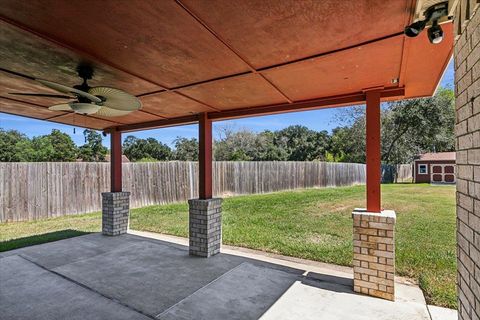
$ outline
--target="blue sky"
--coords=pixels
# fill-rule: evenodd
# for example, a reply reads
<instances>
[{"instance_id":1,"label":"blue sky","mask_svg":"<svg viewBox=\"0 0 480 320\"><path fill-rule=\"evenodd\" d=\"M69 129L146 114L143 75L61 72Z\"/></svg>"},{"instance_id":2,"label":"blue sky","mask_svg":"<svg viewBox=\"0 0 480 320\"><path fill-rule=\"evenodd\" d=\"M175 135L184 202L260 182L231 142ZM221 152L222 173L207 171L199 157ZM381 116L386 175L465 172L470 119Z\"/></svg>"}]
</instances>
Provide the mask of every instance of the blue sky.
<instances>
[{"instance_id":1,"label":"blue sky","mask_svg":"<svg viewBox=\"0 0 480 320\"><path fill-rule=\"evenodd\" d=\"M236 129L241 129L245 128L257 132L265 130L278 130L293 125L304 125L311 129L319 131L324 130L330 131L338 125L335 120L335 116L338 112L338 108L299 112L267 116L224 121L214 123L214 132L215 138L218 134L218 129L222 126L227 126ZM84 141L82 128L77 128L74 135L74 127L45 121L36 120L0 113L0 127L6 130L15 129L25 134L30 137L42 135L50 133L52 129L57 129L70 135L77 145L82 145ZM129 133L140 138L153 137L169 145L172 145L177 136L190 138L197 137L197 125L190 125ZM441 81L441 86L453 88L454 76L453 64L451 61ZM108 147L109 141L108 137L104 139L104 144Z\"/></svg>"}]
</instances>

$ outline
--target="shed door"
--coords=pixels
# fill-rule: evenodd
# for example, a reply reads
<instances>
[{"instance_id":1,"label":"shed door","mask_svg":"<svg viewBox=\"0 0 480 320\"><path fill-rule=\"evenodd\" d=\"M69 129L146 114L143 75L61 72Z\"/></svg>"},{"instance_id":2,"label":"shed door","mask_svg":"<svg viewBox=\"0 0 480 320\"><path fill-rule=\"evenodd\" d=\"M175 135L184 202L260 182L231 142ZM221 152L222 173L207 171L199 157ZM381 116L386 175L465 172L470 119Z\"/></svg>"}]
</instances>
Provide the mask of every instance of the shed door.
<instances>
[{"instance_id":1,"label":"shed door","mask_svg":"<svg viewBox=\"0 0 480 320\"><path fill-rule=\"evenodd\" d=\"M451 164L432 164L430 169L431 175L431 182L434 183L455 183L456 179L455 172L455 165Z\"/></svg>"}]
</instances>

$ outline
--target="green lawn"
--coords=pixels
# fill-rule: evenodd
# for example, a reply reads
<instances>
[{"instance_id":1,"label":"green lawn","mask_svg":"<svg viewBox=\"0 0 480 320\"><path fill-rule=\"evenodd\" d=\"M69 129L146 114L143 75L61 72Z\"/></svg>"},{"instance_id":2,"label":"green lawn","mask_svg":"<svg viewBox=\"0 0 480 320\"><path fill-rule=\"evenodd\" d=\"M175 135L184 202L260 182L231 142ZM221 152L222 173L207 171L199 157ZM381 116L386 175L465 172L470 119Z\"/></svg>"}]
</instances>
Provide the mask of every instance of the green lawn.
<instances>
[{"instance_id":1,"label":"green lawn","mask_svg":"<svg viewBox=\"0 0 480 320\"><path fill-rule=\"evenodd\" d=\"M353 208L364 206L364 186L338 188L315 189L259 195L233 197L225 199L223 207L223 243L252 248L293 256L343 265L352 265L352 227L351 212ZM417 279L430 304L456 308L456 293L455 289L456 269L455 210L455 188L451 186L441 186L398 184L382 185L384 207L397 211L396 242L396 260L397 274ZM0 251L44 241L51 241L62 237L73 236L80 232L100 231L100 214L80 215L33 222L4 224L0 226ZM135 229L184 236L188 234L188 209L186 204L170 204L172 205L152 206L132 210L130 228ZM49 233L48 240L39 235L44 233ZM55 231L67 230L65 235Z\"/></svg>"}]
</instances>

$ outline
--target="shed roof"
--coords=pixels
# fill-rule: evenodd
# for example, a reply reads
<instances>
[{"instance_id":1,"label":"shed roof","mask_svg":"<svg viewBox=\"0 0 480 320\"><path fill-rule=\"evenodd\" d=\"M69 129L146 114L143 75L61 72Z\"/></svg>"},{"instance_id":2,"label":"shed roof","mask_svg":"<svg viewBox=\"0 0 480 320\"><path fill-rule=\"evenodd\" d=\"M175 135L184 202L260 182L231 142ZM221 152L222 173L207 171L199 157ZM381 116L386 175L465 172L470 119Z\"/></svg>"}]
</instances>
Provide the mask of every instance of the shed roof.
<instances>
[{"instance_id":1,"label":"shed roof","mask_svg":"<svg viewBox=\"0 0 480 320\"><path fill-rule=\"evenodd\" d=\"M455 161L456 159L456 152L440 152L438 153L426 153L419 156L421 157L415 161Z\"/></svg>"},{"instance_id":2,"label":"shed roof","mask_svg":"<svg viewBox=\"0 0 480 320\"><path fill-rule=\"evenodd\" d=\"M216 0L135 1L3 0L0 9L0 112L97 129L114 128L127 131L149 127L196 122L198 113L207 112L213 120L361 103L365 100L364 89L383 86L382 100L428 96L433 94L451 56L453 45L452 23L443 24L445 39L438 45L430 45L425 32L415 38L406 38L403 33L404 27L412 21L416 0L350 0L301 1L285 0L231 1ZM117 87L140 97L144 108L127 116L112 118L76 115L72 113L47 110L48 105L59 103L58 99L8 95L11 92L50 92L35 81L20 76L26 75L71 85L80 83L75 70L78 63L86 60L95 66L95 74L90 84Z\"/></svg>"}]
</instances>

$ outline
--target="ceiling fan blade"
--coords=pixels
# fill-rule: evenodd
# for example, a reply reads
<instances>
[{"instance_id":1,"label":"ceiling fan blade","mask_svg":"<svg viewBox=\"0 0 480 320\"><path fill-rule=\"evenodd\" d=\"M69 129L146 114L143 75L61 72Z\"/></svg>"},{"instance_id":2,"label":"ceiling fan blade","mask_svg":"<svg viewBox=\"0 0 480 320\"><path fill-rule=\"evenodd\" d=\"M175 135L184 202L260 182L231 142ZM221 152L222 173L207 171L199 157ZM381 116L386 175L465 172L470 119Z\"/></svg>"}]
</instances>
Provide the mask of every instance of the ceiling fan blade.
<instances>
[{"instance_id":1,"label":"ceiling fan blade","mask_svg":"<svg viewBox=\"0 0 480 320\"><path fill-rule=\"evenodd\" d=\"M48 87L57 91L64 93L72 93L90 100L91 101L96 103L100 103L103 101L102 100L94 95L91 94L84 91L80 90L70 87L54 82L46 80L40 79L35 79L35 80Z\"/></svg>"},{"instance_id":2,"label":"ceiling fan blade","mask_svg":"<svg viewBox=\"0 0 480 320\"><path fill-rule=\"evenodd\" d=\"M121 110L115 109L103 106L95 113L96 116L111 117L118 117L127 115L133 111Z\"/></svg>"},{"instance_id":3,"label":"ceiling fan blade","mask_svg":"<svg viewBox=\"0 0 480 320\"><path fill-rule=\"evenodd\" d=\"M71 104L64 103L66 104L58 104L50 106L48 109L54 111L73 111L73 110L70 105Z\"/></svg>"},{"instance_id":4,"label":"ceiling fan blade","mask_svg":"<svg viewBox=\"0 0 480 320\"><path fill-rule=\"evenodd\" d=\"M126 92L119 89L108 87L93 87L89 89L89 93L96 96L100 96L104 98L102 106L107 107L113 109L132 112L141 109L142 105L140 100L136 97Z\"/></svg>"},{"instance_id":5,"label":"ceiling fan blade","mask_svg":"<svg viewBox=\"0 0 480 320\"><path fill-rule=\"evenodd\" d=\"M26 96L43 97L56 98L69 99L73 99L76 97L64 95L49 94L33 93L8 93L11 95Z\"/></svg>"}]
</instances>

